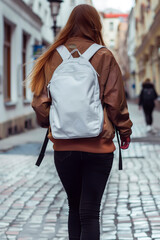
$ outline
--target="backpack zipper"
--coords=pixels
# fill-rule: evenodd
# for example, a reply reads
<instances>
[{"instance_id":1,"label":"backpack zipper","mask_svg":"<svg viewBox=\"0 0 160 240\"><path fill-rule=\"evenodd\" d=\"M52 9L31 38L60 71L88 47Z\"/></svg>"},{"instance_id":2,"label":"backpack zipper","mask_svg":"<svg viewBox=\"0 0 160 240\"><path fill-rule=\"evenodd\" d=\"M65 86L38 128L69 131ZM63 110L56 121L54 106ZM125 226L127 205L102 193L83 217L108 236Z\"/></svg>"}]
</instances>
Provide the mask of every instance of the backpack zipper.
<instances>
[{"instance_id":1,"label":"backpack zipper","mask_svg":"<svg viewBox=\"0 0 160 240\"><path fill-rule=\"evenodd\" d=\"M99 78L100 76L98 72L96 72L98 76Z\"/></svg>"},{"instance_id":2,"label":"backpack zipper","mask_svg":"<svg viewBox=\"0 0 160 240\"><path fill-rule=\"evenodd\" d=\"M47 86L47 90L48 98L50 98L50 86L51 82L49 82Z\"/></svg>"}]
</instances>

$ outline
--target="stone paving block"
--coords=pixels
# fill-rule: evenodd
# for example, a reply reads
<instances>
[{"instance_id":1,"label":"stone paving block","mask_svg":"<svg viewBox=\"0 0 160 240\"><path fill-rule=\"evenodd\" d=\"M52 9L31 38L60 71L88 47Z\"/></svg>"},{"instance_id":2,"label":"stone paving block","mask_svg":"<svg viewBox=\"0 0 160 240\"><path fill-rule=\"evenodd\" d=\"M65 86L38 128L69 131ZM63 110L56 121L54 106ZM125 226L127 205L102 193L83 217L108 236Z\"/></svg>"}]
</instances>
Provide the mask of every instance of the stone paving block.
<instances>
[{"instance_id":1,"label":"stone paving block","mask_svg":"<svg viewBox=\"0 0 160 240\"><path fill-rule=\"evenodd\" d=\"M138 237L136 238L141 237L147 237L147 233L143 232L138 232L140 233L134 233L134 237Z\"/></svg>"},{"instance_id":2,"label":"stone paving block","mask_svg":"<svg viewBox=\"0 0 160 240\"><path fill-rule=\"evenodd\" d=\"M0 155L1 159L0 177L0 240L9 240L13 239L20 240L68 240L67 224L68 214L68 206L65 192L57 174L51 154L48 151L42 164L39 168L34 165L36 160L34 155L26 153L30 151L29 144L24 147L18 147L13 151L9 151ZM116 151L113 166L108 185L106 187L102 200L100 222L101 220L101 240L160 240L160 187L159 183L160 179L160 144L156 144L139 142L132 142L128 150L122 152L123 158L123 171L118 171L118 156ZM142 137L151 138L146 134L144 123L140 117L134 116L133 137Z\"/></svg>"},{"instance_id":3,"label":"stone paving block","mask_svg":"<svg viewBox=\"0 0 160 240\"><path fill-rule=\"evenodd\" d=\"M152 237L152 239L157 238L159 238L160 236L160 230L159 233L156 233L151 235Z\"/></svg>"},{"instance_id":4,"label":"stone paving block","mask_svg":"<svg viewBox=\"0 0 160 240\"><path fill-rule=\"evenodd\" d=\"M138 237L137 240L153 240L149 237Z\"/></svg>"}]
</instances>

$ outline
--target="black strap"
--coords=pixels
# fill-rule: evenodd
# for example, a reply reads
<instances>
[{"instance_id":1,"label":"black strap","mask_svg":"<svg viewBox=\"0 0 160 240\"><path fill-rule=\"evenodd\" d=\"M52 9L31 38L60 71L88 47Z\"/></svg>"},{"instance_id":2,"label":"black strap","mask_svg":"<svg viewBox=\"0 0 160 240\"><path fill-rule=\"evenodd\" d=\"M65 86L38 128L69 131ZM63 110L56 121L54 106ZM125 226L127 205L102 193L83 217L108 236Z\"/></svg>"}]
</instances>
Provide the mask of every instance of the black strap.
<instances>
[{"instance_id":1,"label":"black strap","mask_svg":"<svg viewBox=\"0 0 160 240\"><path fill-rule=\"evenodd\" d=\"M48 142L49 139L48 138L49 129L48 128L45 136L45 137L40 153L36 162L35 165L40 166L41 163L44 157L46 149ZM115 130L117 138L119 149L119 170L122 170L123 169L122 162L122 157L120 145L120 142L118 134L118 131L115 126ZM104 108L104 105L103 106Z\"/></svg>"},{"instance_id":2,"label":"black strap","mask_svg":"<svg viewBox=\"0 0 160 240\"><path fill-rule=\"evenodd\" d=\"M35 165L40 166L41 163L44 157L46 149L48 142L49 139L48 138L49 128L46 133L44 141L39 155L37 160L35 164Z\"/></svg>"},{"instance_id":3,"label":"black strap","mask_svg":"<svg viewBox=\"0 0 160 240\"><path fill-rule=\"evenodd\" d=\"M119 148L119 170L122 170L123 169L122 164L122 157L120 144L119 135L117 134L119 134L117 129L116 126L114 126L117 138L117 140ZM106 105L107 104L103 103L103 110L104 108Z\"/></svg>"},{"instance_id":4,"label":"black strap","mask_svg":"<svg viewBox=\"0 0 160 240\"><path fill-rule=\"evenodd\" d=\"M115 130L117 138L119 149L119 170L122 170L123 169L122 162L122 156L121 151L120 142L119 138L118 131L115 126Z\"/></svg>"}]
</instances>

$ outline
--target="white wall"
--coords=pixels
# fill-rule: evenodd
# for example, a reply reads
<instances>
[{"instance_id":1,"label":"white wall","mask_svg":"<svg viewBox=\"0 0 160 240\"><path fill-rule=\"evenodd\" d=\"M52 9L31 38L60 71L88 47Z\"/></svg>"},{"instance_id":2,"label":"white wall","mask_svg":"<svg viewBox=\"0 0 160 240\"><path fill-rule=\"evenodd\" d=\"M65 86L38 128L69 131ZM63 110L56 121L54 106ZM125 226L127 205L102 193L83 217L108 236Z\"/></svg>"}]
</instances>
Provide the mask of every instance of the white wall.
<instances>
[{"instance_id":1,"label":"white wall","mask_svg":"<svg viewBox=\"0 0 160 240\"><path fill-rule=\"evenodd\" d=\"M115 42L117 33L117 29L120 22L120 19L118 18L103 18L102 25L103 23L103 34L105 43L107 46L107 47L112 49L111 39L112 41L113 39L114 43L115 46ZM113 27L114 25L113 31L110 31L110 22L113 22ZM114 49L114 46L113 47Z\"/></svg>"},{"instance_id":2,"label":"white wall","mask_svg":"<svg viewBox=\"0 0 160 240\"><path fill-rule=\"evenodd\" d=\"M1 1L0 14L0 25L1 29L0 40L0 65L2 69L2 75L3 73L3 47L4 41L3 43L4 33L4 19L9 22L12 26L11 47L11 101L6 105L4 101L3 90L3 86L1 87L2 91L0 94L0 122L4 122L10 119L12 119L28 114L32 112L30 105L25 105L23 101L22 90L22 41L23 31L29 34L30 38L28 44L27 61L29 62L33 61L32 56L32 47L35 39L41 40L41 24L33 21L32 16L30 16L19 6L15 6L15 2L8 0L4 1ZM27 95L28 101L31 101L31 94L29 89L27 89ZM7 105L13 106L12 108ZM33 65L33 63L30 64ZM3 80L3 75L2 78Z\"/></svg>"},{"instance_id":3,"label":"white wall","mask_svg":"<svg viewBox=\"0 0 160 240\"><path fill-rule=\"evenodd\" d=\"M42 37L42 38L48 42L52 42L53 40L53 32L51 28L53 21L51 16L50 7L49 7L50 5L48 1L46 0L22 0L24 1L31 6L34 13L38 15L43 23L41 31Z\"/></svg>"},{"instance_id":4,"label":"white wall","mask_svg":"<svg viewBox=\"0 0 160 240\"><path fill-rule=\"evenodd\" d=\"M2 95L3 89L3 75L2 77L3 71L3 53L2 55L3 47L3 36L2 32L3 26L3 20L2 22L3 18L1 13L2 9L2 5L0 1L0 27L1 31L0 38L0 109L4 108L3 107L3 93ZM0 120L1 122L1 118L0 116ZM1 114L1 110L0 112Z\"/></svg>"},{"instance_id":5,"label":"white wall","mask_svg":"<svg viewBox=\"0 0 160 240\"><path fill-rule=\"evenodd\" d=\"M135 89L133 88L133 84L135 84L135 75L134 77L131 73L135 72L136 70L136 62L134 54L135 52L135 23L134 10L133 8L130 14L129 22L128 26L129 26L128 30L127 41L127 48L130 66L130 73L129 88L130 92L129 93L131 97L135 97Z\"/></svg>"},{"instance_id":6,"label":"white wall","mask_svg":"<svg viewBox=\"0 0 160 240\"><path fill-rule=\"evenodd\" d=\"M87 3L87 0L64 0L63 4L62 2L61 4L60 11L59 15L57 19L57 25L63 27L64 27L68 19L71 12L76 5L83 4Z\"/></svg>"},{"instance_id":7,"label":"white wall","mask_svg":"<svg viewBox=\"0 0 160 240\"><path fill-rule=\"evenodd\" d=\"M25 31L28 35L27 55L26 59L27 65L26 64L27 73L29 73L33 65L33 59L32 55L33 51L33 46L36 39L40 43L44 40L49 43L53 43L53 30L50 28L53 24L53 18L52 20L49 4L46 0L0 0L0 27L1 31L0 38L0 123L19 117L29 114L33 111L30 104L25 104L23 97L22 74L22 41L23 31ZM4 103L3 87L3 52L4 24L4 18L11 23L12 27L12 35L11 58L11 102L8 103L9 107ZM82 3L86 3L86 0L66 0L61 4L60 13L57 22L57 26L63 26L65 25L71 11L75 6ZM31 102L32 96L31 91L27 87L26 94L28 103Z\"/></svg>"}]
</instances>

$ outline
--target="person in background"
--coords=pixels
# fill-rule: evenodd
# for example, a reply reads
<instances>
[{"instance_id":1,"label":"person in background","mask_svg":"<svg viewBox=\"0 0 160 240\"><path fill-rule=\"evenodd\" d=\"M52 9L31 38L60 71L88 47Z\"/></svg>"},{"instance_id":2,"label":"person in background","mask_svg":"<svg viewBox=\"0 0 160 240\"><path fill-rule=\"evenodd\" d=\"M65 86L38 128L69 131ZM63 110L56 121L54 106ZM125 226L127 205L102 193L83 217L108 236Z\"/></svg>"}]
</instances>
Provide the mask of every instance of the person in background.
<instances>
[{"instance_id":1,"label":"person in background","mask_svg":"<svg viewBox=\"0 0 160 240\"><path fill-rule=\"evenodd\" d=\"M143 108L144 113L145 117L145 119L147 127L147 132L155 131L154 130L152 125L153 121L153 116L152 116L155 105L155 100L156 100L158 96L156 92L153 84L149 78L147 78L142 85L142 88L139 99L139 109Z\"/></svg>"},{"instance_id":2,"label":"person in background","mask_svg":"<svg viewBox=\"0 0 160 240\"><path fill-rule=\"evenodd\" d=\"M100 88L100 92L99 96L104 106L104 122L103 129L99 136L89 138L67 139L54 139L50 130L48 137L54 144L54 162L58 173L67 195L69 208L68 225L69 240L100 240L100 226L99 219L101 199L111 171L115 146L113 142L114 134L114 130L113 126L114 124L120 133L121 143L121 148L125 149L129 148L132 123L130 119L125 95L124 86L120 69L112 53L104 46L96 52L94 56L90 59L90 62L98 74L98 80ZM31 89L34 94L32 104L37 116L39 124L43 127L50 127L49 114L51 103L51 99L47 93L47 86L55 70L62 62L62 58L56 48L61 45L65 46L70 53L76 47L82 55L92 44L96 43L105 46L101 31L102 27L99 14L94 7L86 4L80 4L75 7L72 12L65 27L61 31L56 40L45 53L40 56L37 60L30 76L31 80ZM78 53L74 52L72 57L79 57Z\"/></svg>"}]
</instances>

